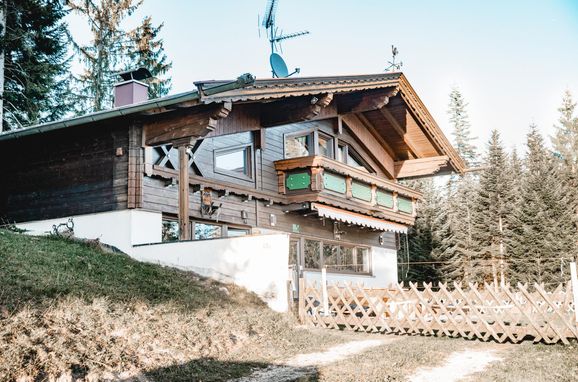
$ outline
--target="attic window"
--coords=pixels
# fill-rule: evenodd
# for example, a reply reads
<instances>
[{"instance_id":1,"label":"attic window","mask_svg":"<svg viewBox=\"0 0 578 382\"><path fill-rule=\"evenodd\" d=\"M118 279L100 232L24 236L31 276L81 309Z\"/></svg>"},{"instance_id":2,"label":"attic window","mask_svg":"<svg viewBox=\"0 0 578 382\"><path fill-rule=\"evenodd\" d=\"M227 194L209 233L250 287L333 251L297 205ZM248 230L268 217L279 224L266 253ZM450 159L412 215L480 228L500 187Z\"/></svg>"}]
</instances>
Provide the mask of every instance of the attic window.
<instances>
[{"instance_id":1,"label":"attic window","mask_svg":"<svg viewBox=\"0 0 578 382\"><path fill-rule=\"evenodd\" d=\"M306 156L313 155L313 133L312 132L308 133L300 133L288 135L285 138L285 158L293 158L302 157Z\"/></svg>"},{"instance_id":2,"label":"attic window","mask_svg":"<svg viewBox=\"0 0 578 382\"><path fill-rule=\"evenodd\" d=\"M368 173L375 173L375 172L350 145L344 142L339 142L337 156L337 160L350 166L358 169Z\"/></svg>"},{"instance_id":3,"label":"attic window","mask_svg":"<svg viewBox=\"0 0 578 382\"><path fill-rule=\"evenodd\" d=\"M225 150L216 150L214 154L214 162L215 172L245 179L252 179L252 145L244 145L238 147L223 149Z\"/></svg>"}]
</instances>

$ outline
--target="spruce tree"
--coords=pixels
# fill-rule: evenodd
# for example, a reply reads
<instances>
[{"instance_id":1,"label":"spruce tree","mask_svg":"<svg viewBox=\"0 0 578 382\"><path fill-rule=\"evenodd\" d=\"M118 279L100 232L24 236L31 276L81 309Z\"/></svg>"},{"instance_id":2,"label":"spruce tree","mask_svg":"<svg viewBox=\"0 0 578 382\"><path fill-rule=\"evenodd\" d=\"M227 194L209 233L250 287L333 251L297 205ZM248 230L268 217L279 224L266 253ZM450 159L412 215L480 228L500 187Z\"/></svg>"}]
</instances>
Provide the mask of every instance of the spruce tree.
<instances>
[{"instance_id":1,"label":"spruce tree","mask_svg":"<svg viewBox=\"0 0 578 382\"><path fill-rule=\"evenodd\" d=\"M519 204L514 214L514 224L511 242L511 275L513 281L547 283L556 283L564 280L569 276L561 273L561 258L566 258L575 255L576 230L574 225L575 215L572 208L568 208L569 202L569 189L555 162L554 155L545 146L543 139L535 125L532 125L527 140L528 151L525 160L525 169L520 188L520 195Z\"/></svg>"},{"instance_id":2,"label":"spruce tree","mask_svg":"<svg viewBox=\"0 0 578 382\"><path fill-rule=\"evenodd\" d=\"M578 117L575 116L576 103L573 101L572 94L567 90L564 94L561 107L558 110L560 114L559 120L559 124L554 126L556 130L552 141L556 155L564 164L568 168L570 173L574 173L578 172Z\"/></svg>"},{"instance_id":3,"label":"spruce tree","mask_svg":"<svg viewBox=\"0 0 578 382\"><path fill-rule=\"evenodd\" d=\"M477 281L484 282L505 283L507 258L508 253L507 242L513 219L512 215L515 207L515 179L508 164L508 157L501 143L499 133L494 129L488 144L488 150L484 160L483 169L479 174L479 182L478 191L474 198L473 233L476 250L474 257L474 270Z\"/></svg>"},{"instance_id":4,"label":"spruce tree","mask_svg":"<svg viewBox=\"0 0 578 382\"><path fill-rule=\"evenodd\" d=\"M17 129L27 125L55 120L60 118L70 109L68 81L67 73L69 69L67 29L64 19L66 12L60 0L3 0L0 21L4 23L0 60L0 73L3 68L2 105L2 130Z\"/></svg>"},{"instance_id":5,"label":"spruce tree","mask_svg":"<svg viewBox=\"0 0 578 382\"><path fill-rule=\"evenodd\" d=\"M92 36L92 41L87 45L73 44L78 58L85 68L83 72L77 78L79 107L77 113L81 114L87 112L103 110L111 107L113 100L113 84L118 81L117 74L118 72L143 66L160 78L151 80L150 94L154 97L166 95L170 89L170 79L164 78L172 65L167 59L163 49L163 42L158 37L161 27L154 27L150 17L146 17L140 26L132 30L127 31L122 28L122 22L134 13L144 0L102 0L97 2L92 0L67 0L70 9L87 20Z\"/></svg>"},{"instance_id":6,"label":"spruce tree","mask_svg":"<svg viewBox=\"0 0 578 382\"><path fill-rule=\"evenodd\" d=\"M468 104L465 100L461 92L458 88L453 88L450 93L450 100L448 113L450 117L449 119L452 127L452 134L454 138L454 145L458 153L464 160L469 167L474 166L477 162L477 151L473 141L476 139L471 136L469 117L467 111Z\"/></svg>"},{"instance_id":7,"label":"spruce tree","mask_svg":"<svg viewBox=\"0 0 578 382\"><path fill-rule=\"evenodd\" d=\"M164 52L163 40L159 38L159 34L164 24L155 27L152 23L152 19L149 15L143 21L141 25L129 32L129 35L133 46L130 52L131 63L129 64L134 68L143 67L148 69L154 78L149 83L149 98L157 98L167 95L171 87L171 79L166 77L167 73L172 67L172 62L169 62L167 57Z\"/></svg>"},{"instance_id":8,"label":"spruce tree","mask_svg":"<svg viewBox=\"0 0 578 382\"><path fill-rule=\"evenodd\" d=\"M431 282L439 280L439 264L436 264L437 259L436 255L440 245L437 233L437 216L442 206L440 194L433 179L429 178L411 182L410 186L423 193L423 199L419 204L415 224L408 231L408 248L402 239L402 247L399 252L398 261L401 265L399 274L402 281L425 282ZM414 264L407 264L408 260L407 254L409 254L409 261Z\"/></svg>"}]
</instances>

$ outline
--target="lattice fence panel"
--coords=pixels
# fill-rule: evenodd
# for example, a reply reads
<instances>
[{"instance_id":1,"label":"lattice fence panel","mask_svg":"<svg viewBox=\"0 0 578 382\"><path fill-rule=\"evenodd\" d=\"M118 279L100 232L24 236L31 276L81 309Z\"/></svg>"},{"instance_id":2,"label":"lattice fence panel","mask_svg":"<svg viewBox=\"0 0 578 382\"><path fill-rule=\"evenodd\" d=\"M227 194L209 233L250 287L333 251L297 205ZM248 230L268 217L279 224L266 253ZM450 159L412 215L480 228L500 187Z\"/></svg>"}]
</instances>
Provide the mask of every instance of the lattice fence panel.
<instances>
[{"instance_id":1,"label":"lattice fence panel","mask_svg":"<svg viewBox=\"0 0 578 382\"><path fill-rule=\"evenodd\" d=\"M390 333L458 337L488 341L520 343L523 339L536 342L555 343L561 341L565 344L578 336L570 281L549 291L542 285L536 284L532 286L518 284L515 288L509 285L499 286L491 284L470 284L465 288L455 283L451 286L441 283L436 288L431 284L423 284L421 288L413 282L406 286L398 284L388 288L371 288L349 283L331 283L327 285L328 311L323 310L324 295L320 283L300 281L300 318L304 323L328 328Z\"/></svg>"}]
</instances>

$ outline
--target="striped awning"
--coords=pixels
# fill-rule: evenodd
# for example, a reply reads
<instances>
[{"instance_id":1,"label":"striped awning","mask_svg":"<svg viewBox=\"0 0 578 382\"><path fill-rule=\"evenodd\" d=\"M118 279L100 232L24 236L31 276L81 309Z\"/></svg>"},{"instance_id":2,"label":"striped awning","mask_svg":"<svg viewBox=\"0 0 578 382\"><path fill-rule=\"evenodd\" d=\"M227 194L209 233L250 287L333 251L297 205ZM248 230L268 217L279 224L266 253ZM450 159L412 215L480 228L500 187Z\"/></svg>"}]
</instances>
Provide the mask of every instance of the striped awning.
<instances>
[{"instance_id":1,"label":"striped awning","mask_svg":"<svg viewBox=\"0 0 578 382\"><path fill-rule=\"evenodd\" d=\"M407 228L406 226L385 220L348 211L333 207L332 207L317 203L312 203L311 208L317 212L319 216L342 222L371 228L383 231L387 231L401 233L407 233Z\"/></svg>"}]
</instances>

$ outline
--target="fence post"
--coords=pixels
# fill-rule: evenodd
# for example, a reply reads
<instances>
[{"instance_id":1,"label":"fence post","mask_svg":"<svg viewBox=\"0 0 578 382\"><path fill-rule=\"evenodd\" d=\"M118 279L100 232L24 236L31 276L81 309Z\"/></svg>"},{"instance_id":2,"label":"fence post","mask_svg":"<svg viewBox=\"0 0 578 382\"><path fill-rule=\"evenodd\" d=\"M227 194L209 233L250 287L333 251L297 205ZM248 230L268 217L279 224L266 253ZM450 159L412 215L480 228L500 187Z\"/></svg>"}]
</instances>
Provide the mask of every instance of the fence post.
<instances>
[{"instance_id":1,"label":"fence post","mask_svg":"<svg viewBox=\"0 0 578 382\"><path fill-rule=\"evenodd\" d=\"M326 267L322 267L321 277L322 289L323 311L323 316L329 316L329 305L328 301L327 280L327 274Z\"/></svg>"},{"instance_id":2,"label":"fence post","mask_svg":"<svg viewBox=\"0 0 578 382\"><path fill-rule=\"evenodd\" d=\"M574 307L576 324L578 325L578 279L576 266L576 262L571 262L570 264L571 276L571 280L573 296Z\"/></svg>"},{"instance_id":3,"label":"fence post","mask_svg":"<svg viewBox=\"0 0 578 382\"><path fill-rule=\"evenodd\" d=\"M302 274L299 278L298 303L298 312L299 320L303 325L305 322L305 282L304 277Z\"/></svg>"}]
</instances>

